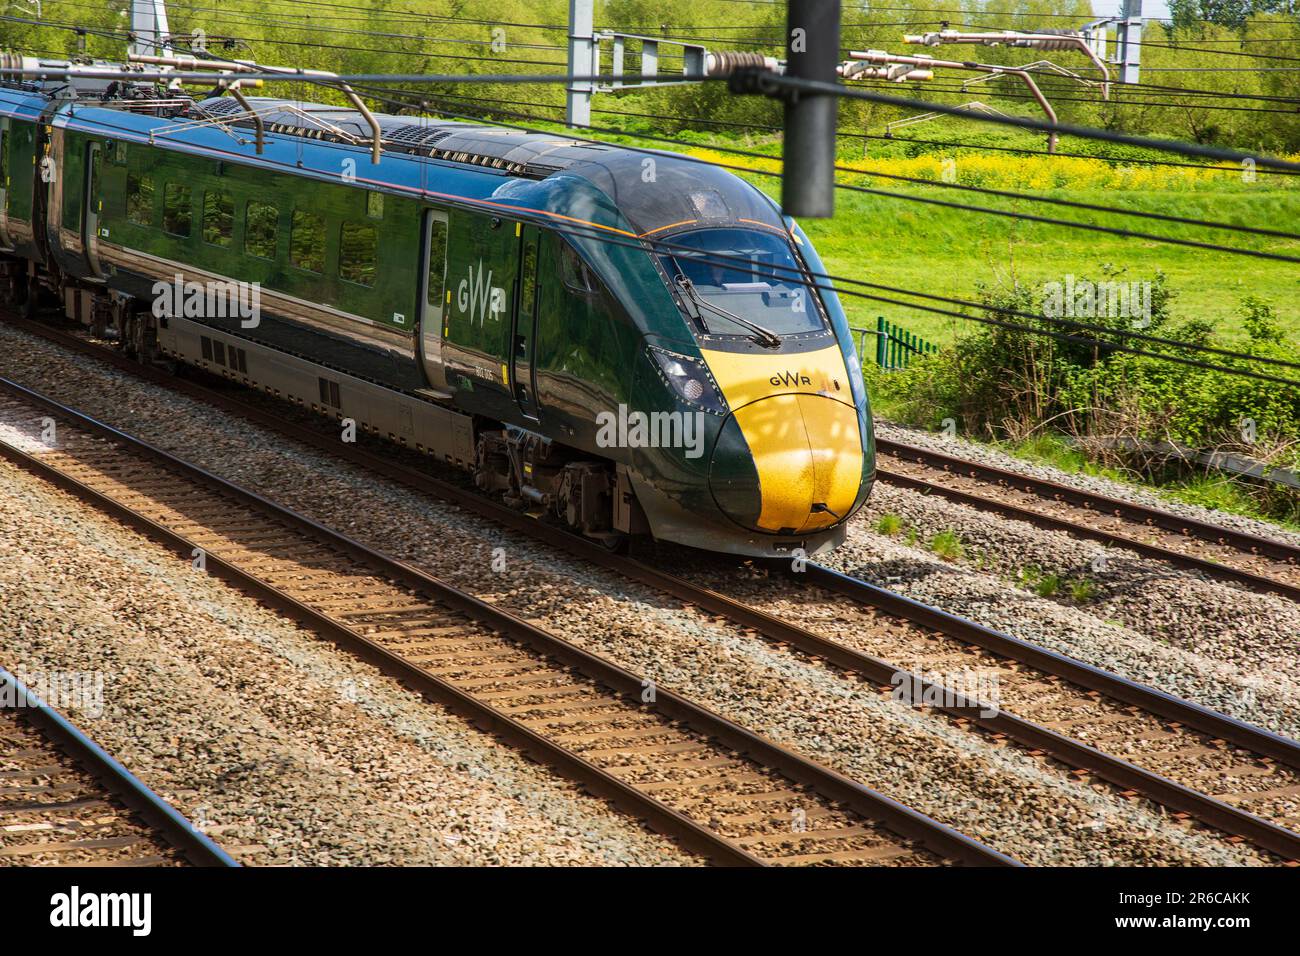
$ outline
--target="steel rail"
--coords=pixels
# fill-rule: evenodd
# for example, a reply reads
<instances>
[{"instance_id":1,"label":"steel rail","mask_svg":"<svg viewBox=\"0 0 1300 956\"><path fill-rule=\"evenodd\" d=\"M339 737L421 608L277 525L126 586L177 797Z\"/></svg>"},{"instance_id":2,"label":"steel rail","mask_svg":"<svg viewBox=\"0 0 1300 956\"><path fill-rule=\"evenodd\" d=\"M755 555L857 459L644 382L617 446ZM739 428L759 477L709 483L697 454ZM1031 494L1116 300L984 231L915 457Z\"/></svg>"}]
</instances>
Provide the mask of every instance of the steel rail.
<instances>
[{"instance_id":1,"label":"steel rail","mask_svg":"<svg viewBox=\"0 0 1300 956\"><path fill-rule=\"evenodd\" d=\"M928 605L811 561L807 568L807 581L862 603L984 649L999 656L1012 659L1127 704L1138 706L1156 715L1242 747L1300 770L1300 742L1245 722L1181 698Z\"/></svg>"},{"instance_id":2,"label":"steel rail","mask_svg":"<svg viewBox=\"0 0 1300 956\"><path fill-rule=\"evenodd\" d=\"M728 597L620 554L448 481L433 476L193 382L137 362L71 334L22 320L17 326L247 420L464 509L727 620L772 641L787 644L883 686L901 675L923 691L933 689L932 699L953 701L947 712L1046 752L1121 786L1139 789L1160 802L1187 812L1210 825L1249 839L1290 859L1300 860L1300 835L1089 746L1006 713L982 718L983 703L964 699L892 665ZM868 604L895 616L941 632L1168 719L1300 768L1300 744L1173 696L895 594L832 572L813 563L804 579Z\"/></svg>"},{"instance_id":3,"label":"steel rail","mask_svg":"<svg viewBox=\"0 0 1300 956\"><path fill-rule=\"evenodd\" d=\"M1002 482L1083 508L1153 524L1164 529L1198 537L1209 542L1228 545L1249 553L1257 553L1282 561L1300 561L1300 547L1258 535L1222 527L1205 521L1181 516L1149 506L1087 491L1060 483L894 441L877 439L877 451L896 457L995 482Z\"/></svg>"},{"instance_id":4,"label":"steel rail","mask_svg":"<svg viewBox=\"0 0 1300 956\"><path fill-rule=\"evenodd\" d=\"M581 782L596 793L713 860L730 865L763 865L764 860L493 708L317 610L285 594L231 562L207 552L206 569L330 638L333 642ZM639 701L645 680L503 610L454 587L408 563L386 555L122 431L8 379L0 378L0 390L72 422L77 427L117 442L199 483L271 516L390 577L431 595L450 608L595 680L631 701ZM668 720L676 720L907 839L916 840L936 854L971 865L1019 865L1017 861L917 811L739 725L667 689L656 686L655 710ZM0 442L0 454L170 547L187 561L195 551L192 541L13 446Z\"/></svg>"},{"instance_id":5,"label":"steel rail","mask_svg":"<svg viewBox=\"0 0 1300 956\"><path fill-rule=\"evenodd\" d=\"M1300 602L1300 586L1242 569L1139 540L1132 537L1092 527L1023 507L882 468L877 465L877 478L890 484L925 494L936 495L957 503L1025 522L1042 529L1053 530L1131 551L1157 560L1202 573L1209 577L1241 584L1252 590L1279 595ZM1020 477L1019 489L1039 494L1031 483L1036 480ZM1097 501L1097 497L1091 495L1090 500ZM1043 485L1055 484L1044 480ZM965 476L973 477L967 469Z\"/></svg>"},{"instance_id":6,"label":"steel rail","mask_svg":"<svg viewBox=\"0 0 1300 956\"><path fill-rule=\"evenodd\" d=\"M12 691L3 692L6 698L12 694L15 704L10 708L33 725L109 791L118 797L127 808L137 814L193 865L207 867L240 867L239 863L70 721L28 688L15 675L0 666L0 688L9 687Z\"/></svg>"},{"instance_id":7,"label":"steel rail","mask_svg":"<svg viewBox=\"0 0 1300 956\"><path fill-rule=\"evenodd\" d=\"M910 621L1106 696L1300 770L1300 743L1159 690L976 623L810 561L805 572L808 583L845 596L861 604ZM1239 835L1292 861L1300 861L1300 834L1133 764L1019 718L1003 714L991 719L963 714L966 718L984 720L994 729L1029 746L1055 754L1116 784L1141 790L1160 802L1188 813L1209 824Z\"/></svg>"}]
</instances>

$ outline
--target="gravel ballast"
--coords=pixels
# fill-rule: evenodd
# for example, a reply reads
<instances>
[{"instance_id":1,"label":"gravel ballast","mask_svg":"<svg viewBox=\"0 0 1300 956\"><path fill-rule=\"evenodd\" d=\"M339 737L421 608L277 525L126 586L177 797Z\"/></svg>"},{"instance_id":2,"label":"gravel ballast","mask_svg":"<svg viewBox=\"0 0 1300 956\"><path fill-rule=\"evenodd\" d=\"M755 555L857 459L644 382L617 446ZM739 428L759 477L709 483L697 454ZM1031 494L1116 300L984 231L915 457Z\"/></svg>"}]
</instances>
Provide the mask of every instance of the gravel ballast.
<instances>
[{"instance_id":1,"label":"gravel ballast","mask_svg":"<svg viewBox=\"0 0 1300 956\"><path fill-rule=\"evenodd\" d=\"M1300 607L1283 597L1252 592L1060 532L1039 529L932 496L879 483L844 546L825 561L830 566L914 598L1287 735L1300 738L1300 656L1296 652L1300 626ZM966 555L946 562L925 548L941 532L953 532L960 539ZM1060 585L1050 598L1036 595L1020 576L1029 570L1059 575ZM904 519L899 533L891 537L871 530L882 514ZM1086 581L1095 591L1081 601L1071 597L1070 584Z\"/></svg>"},{"instance_id":2,"label":"gravel ballast","mask_svg":"<svg viewBox=\"0 0 1300 956\"><path fill-rule=\"evenodd\" d=\"M1161 495L1154 489L1105 477L1069 472L1014 456L993 446L956 436L952 437L876 419L875 428L878 437L1036 478L1048 480L1085 491L1151 507L1187 518L1206 522L1236 531L1263 536L1300 547L1300 533L1266 521L1207 508Z\"/></svg>"},{"instance_id":3,"label":"gravel ballast","mask_svg":"<svg viewBox=\"0 0 1300 956\"><path fill-rule=\"evenodd\" d=\"M33 675L76 672L103 676L102 700L86 697L68 716L119 760L246 864L342 865L417 864L514 864L637 865L699 863L665 840L433 704L26 472L0 459L0 628L5 666Z\"/></svg>"}]
</instances>

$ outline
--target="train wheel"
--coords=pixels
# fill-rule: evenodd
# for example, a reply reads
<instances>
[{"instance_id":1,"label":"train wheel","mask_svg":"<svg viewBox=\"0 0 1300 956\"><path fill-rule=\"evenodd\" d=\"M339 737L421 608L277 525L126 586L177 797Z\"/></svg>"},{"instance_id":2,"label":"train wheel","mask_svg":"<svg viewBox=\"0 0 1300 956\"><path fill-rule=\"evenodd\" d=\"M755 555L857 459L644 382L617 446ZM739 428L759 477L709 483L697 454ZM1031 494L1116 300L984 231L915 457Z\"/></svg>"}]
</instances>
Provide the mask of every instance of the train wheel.
<instances>
[{"instance_id":1,"label":"train wheel","mask_svg":"<svg viewBox=\"0 0 1300 956\"><path fill-rule=\"evenodd\" d=\"M41 307L42 287L40 283L29 277L23 284L21 295L21 300L18 307L19 314L26 320L32 320L36 319Z\"/></svg>"},{"instance_id":2,"label":"train wheel","mask_svg":"<svg viewBox=\"0 0 1300 956\"><path fill-rule=\"evenodd\" d=\"M140 346L140 336L142 325L138 317L134 313L124 316L122 320L120 345L124 353L129 357L138 361L142 360L142 352Z\"/></svg>"},{"instance_id":3,"label":"train wheel","mask_svg":"<svg viewBox=\"0 0 1300 956\"><path fill-rule=\"evenodd\" d=\"M602 535L598 539L607 551L611 553L626 556L630 553L631 545L631 536L620 532L614 532Z\"/></svg>"}]
</instances>

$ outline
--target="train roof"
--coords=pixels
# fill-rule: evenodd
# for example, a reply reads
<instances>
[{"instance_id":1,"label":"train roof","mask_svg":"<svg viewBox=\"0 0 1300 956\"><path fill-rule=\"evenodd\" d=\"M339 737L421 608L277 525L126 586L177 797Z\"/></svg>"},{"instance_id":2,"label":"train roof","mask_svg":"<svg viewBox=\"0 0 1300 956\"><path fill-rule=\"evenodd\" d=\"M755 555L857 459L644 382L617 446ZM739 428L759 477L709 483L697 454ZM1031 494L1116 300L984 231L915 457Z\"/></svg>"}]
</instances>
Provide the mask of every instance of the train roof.
<instances>
[{"instance_id":1,"label":"train roof","mask_svg":"<svg viewBox=\"0 0 1300 956\"><path fill-rule=\"evenodd\" d=\"M373 113L380 127L384 151L492 168L526 179L544 180L564 172L586 179L608 196L639 234L667 232L692 226L742 222L784 230L784 224L773 203L760 191L720 168L666 151L636 149L569 138L560 133L528 131L462 121ZM358 111L342 107L273 98L248 98L270 131L321 140L370 142L371 128ZM235 100L217 96L195 104L196 111L215 118L236 117L234 124L252 128L253 122Z\"/></svg>"},{"instance_id":2,"label":"train roof","mask_svg":"<svg viewBox=\"0 0 1300 956\"><path fill-rule=\"evenodd\" d=\"M636 149L569 138L560 133L532 132L462 121L374 113L382 131L381 164L369 164L370 127L359 111L332 105L262 97L248 99L266 126L264 152L256 153L253 120L233 97L210 97L169 118L131 111L130 105L63 103L53 118L55 125L299 175L338 178L340 149L356 157L355 182L358 186L420 194L430 199L535 214L560 226L579 224L629 235L661 238L695 227L732 225L787 230L774 202L758 189L719 167L666 151ZM35 117L48 99L41 93L0 88L0 113Z\"/></svg>"},{"instance_id":3,"label":"train roof","mask_svg":"<svg viewBox=\"0 0 1300 956\"><path fill-rule=\"evenodd\" d=\"M608 152L612 147L576 141L560 135L530 132L468 122L376 113L375 117L381 128L383 150L502 169L516 176L540 179L588 159L593 153ZM322 140L369 143L372 134L369 125L356 109L292 100L258 97L248 98L270 131ZM228 97L212 97L194 104L195 113L251 129L254 123L237 101Z\"/></svg>"},{"instance_id":4,"label":"train roof","mask_svg":"<svg viewBox=\"0 0 1300 956\"><path fill-rule=\"evenodd\" d=\"M36 119L49 102L49 98L42 94L18 88L14 86L0 84L0 116L15 117L21 116L28 119Z\"/></svg>"}]
</instances>

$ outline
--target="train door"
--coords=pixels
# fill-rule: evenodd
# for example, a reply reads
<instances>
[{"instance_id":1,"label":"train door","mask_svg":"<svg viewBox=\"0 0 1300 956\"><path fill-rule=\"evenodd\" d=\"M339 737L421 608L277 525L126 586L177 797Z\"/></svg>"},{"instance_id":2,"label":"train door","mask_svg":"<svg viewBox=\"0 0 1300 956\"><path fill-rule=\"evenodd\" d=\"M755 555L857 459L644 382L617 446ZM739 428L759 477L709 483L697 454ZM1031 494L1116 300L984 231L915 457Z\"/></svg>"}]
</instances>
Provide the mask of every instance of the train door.
<instances>
[{"instance_id":1,"label":"train door","mask_svg":"<svg viewBox=\"0 0 1300 956\"><path fill-rule=\"evenodd\" d=\"M14 247L8 228L9 191L9 155L11 147L10 121L9 117L0 117L0 251L12 251Z\"/></svg>"},{"instance_id":2,"label":"train door","mask_svg":"<svg viewBox=\"0 0 1300 956\"><path fill-rule=\"evenodd\" d=\"M509 376L515 400L524 416L534 420L539 419L536 398L535 351L537 330L539 233L536 227L524 224L520 230L518 288L512 322L511 346L509 361Z\"/></svg>"},{"instance_id":3,"label":"train door","mask_svg":"<svg viewBox=\"0 0 1300 956\"><path fill-rule=\"evenodd\" d=\"M446 311L450 301L450 292L446 282L447 260L448 216L444 211L429 209L424 212L422 240L422 263L418 309L416 314L420 316L420 333L422 357L426 376L433 389L443 392L448 386L443 356Z\"/></svg>"},{"instance_id":4,"label":"train door","mask_svg":"<svg viewBox=\"0 0 1300 956\"><path fill-rule=\"evenodd\" d=\"M105 275L100 264L98 254L98 244L102 206L100 191L102 152L102 143L92 142L86 145L85 180L85 209L82 218L82 242L91 276L101 277Z\"/></svg>"}]
</instances>

